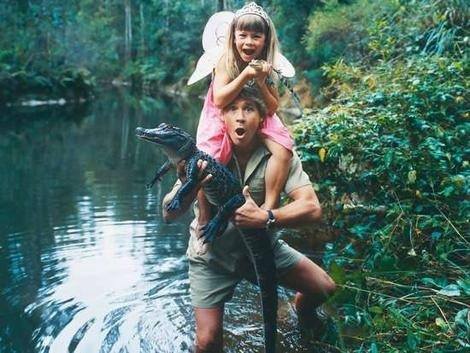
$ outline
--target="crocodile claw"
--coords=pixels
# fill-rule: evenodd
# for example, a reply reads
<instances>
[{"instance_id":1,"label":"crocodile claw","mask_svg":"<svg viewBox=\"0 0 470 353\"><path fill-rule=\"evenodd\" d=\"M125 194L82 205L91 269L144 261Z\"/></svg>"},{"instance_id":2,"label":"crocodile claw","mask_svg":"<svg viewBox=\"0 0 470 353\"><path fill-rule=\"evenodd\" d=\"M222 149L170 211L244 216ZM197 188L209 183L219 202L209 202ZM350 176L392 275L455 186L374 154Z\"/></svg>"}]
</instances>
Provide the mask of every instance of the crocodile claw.
<instances>
[{"instance_id":1,"label":"crocodile claw","mask_svg":"<svg viewBox=\"0 0 470 353\"><path fill-rule=\"evenodd\" d=\"M181 203L177 198L173 198L171 202L166 206L166 210L171 212L172 211L177 211L181 209Z\"/></svg>"},{"instance_id":2,"label":"crocodile claw","mask_svg":"<svg viewBox=\"0 0 470 353\"><path fill-rule=\"evenodd\" d=\"M201 238L203 239L203 243L206 244L206 243L210 243L217 237L223 234L228 224L227 222L223 222L221 225L220 222L215 220L211 220L210 222L205 225L201 228Z\"/></svg>"},{"instance_id":3,"label":"crocodile claw","mask_svg":"<svg viewBox=\"0 0 470 353\"><path fill-rule=\"evenodd\" d=\"M146 184L146 189L149 190L153 187L156 182L156 181L160 181L159 178L158 180L152 181Z\"/></svg>"},{"instance_id":4,"label":"crocodile claw","mask_svg":"<svg viewBox=\"0 0 470 353\"><path fill-rule=\"evenodd\" d=\"M216 236L219 232L219 227L217 223L213 220L210 221L210 222L205 225L201 228L201 237L203 240L203 244L210 243L212 243Z\"/></svg>"}]
</instances>

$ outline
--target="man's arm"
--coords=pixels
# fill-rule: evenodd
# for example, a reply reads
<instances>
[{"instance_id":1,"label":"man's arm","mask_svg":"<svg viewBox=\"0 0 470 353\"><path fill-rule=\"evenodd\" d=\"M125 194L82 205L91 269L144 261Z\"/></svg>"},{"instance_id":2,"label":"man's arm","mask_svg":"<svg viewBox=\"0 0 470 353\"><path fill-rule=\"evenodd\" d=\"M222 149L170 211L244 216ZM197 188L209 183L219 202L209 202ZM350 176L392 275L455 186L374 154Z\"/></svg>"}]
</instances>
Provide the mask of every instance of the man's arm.
<instances>
[{"instance_id":1,"label":"man's arm","mask_svg":"<svg viewBox=\"0 0 470 353\"><path fill-rule=\"evenodd\" d=\"M184 214L189 208L196 195L198 190L195 190L186 196L182 201L180 209L172 211L168 211L167 208L168 204L172 201L177 191L181 188L182 184L179 178L174 185L172 190L167 194L165 196L162 203L162 210L163 220L168 223L178 218Z\"/></svg>"},{"instance_id":2,"label":"man's arm","mask_svg":"<svg viewBox=\"0 0 470 353\"><path fill-rule=\"evenodd\" d=\"M320 221L322 217L322 211L320 203L316 194L312 186L310 185L306 185L298 188L292 191L288 196L292 201L286 205L276 210L272 210L273 214L276 219L276 224L283 226L303 225Z\"/></svg>"},{"instance_id":3,"label":"man's arm","mask_svg":"<svg viewBox=\"0 0 470 353\"><path fill-rule=\"evenodd\" d=\"M275 218L277 226L296 226L303 225L321 220L322 214L321 207L317 196L312 186L306 185L295 189L288 194L289 197L292 201L286 205L277 209L272 210ZM243 228L265 228L268 216L267 211L259 207L254 201L249 193L249 189L246 185L243 191L246 200L245 204L236 210L234 216L234 222L235 226Z\"/></svg>"}]
</instances>

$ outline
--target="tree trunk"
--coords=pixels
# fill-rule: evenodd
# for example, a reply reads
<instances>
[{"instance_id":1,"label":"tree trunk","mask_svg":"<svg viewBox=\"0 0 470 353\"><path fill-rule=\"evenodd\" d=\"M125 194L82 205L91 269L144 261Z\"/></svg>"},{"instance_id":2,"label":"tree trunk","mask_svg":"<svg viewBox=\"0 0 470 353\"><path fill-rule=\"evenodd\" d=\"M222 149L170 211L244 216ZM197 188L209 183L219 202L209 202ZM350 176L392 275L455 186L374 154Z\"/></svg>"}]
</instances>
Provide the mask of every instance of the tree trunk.
<instances>
[{"instance_id":1,"label":"tree trunk","mask_svg":"<svg viewBox=\"0 0 470 353\"><path fill-rule=\"evenodd\" d=\"M218 0L217 7L217 11L223 11L225 6L224 5L224 0Z\"/></svg>"},{"instance_id":2,"label":"tree trunk","mask_svg":"<svg viewBox=\"0 0 470 353\"><path fill-rule=\"evenodd\" d=\"M132 26L131 11L131 7L130 0L125 0L125 59L126 63L130 61L131 60L132 42Z\"/></svg>"},{"instance_id":3,"label":"tree trunk","mask_svg":"<svg viewBox=\"0 0 470 353\"><path fill-rule=\"evenodd\" d=\"M141 58L145 57L146 53L145 38L145 31L144 12L144 4L142 3L140 3L140 35L141 39L140 52L140 56Z\"/></svg>"}]
</instances>

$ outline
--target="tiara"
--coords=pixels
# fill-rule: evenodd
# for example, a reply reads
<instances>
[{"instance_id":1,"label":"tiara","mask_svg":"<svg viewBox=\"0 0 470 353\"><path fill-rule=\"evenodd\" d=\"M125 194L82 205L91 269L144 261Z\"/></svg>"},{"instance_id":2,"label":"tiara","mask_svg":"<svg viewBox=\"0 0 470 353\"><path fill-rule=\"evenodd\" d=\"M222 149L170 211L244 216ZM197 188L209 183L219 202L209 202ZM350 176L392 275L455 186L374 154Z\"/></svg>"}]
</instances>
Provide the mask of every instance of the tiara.
<instances>
[{"instance_id":1,"label":"tiara","mask_svg":"<svg viewBox=\"0 0 470 353\"><path fill-rule=\"evenodd\" d=\"M235 18L238 18L244 15L252 14L257 15L261 17L268 23L269 23L269 17L262 7L258 5L254 2L249 2L251 3L247 4L240 9L235 12Z\"/></svg>"}]
</instances>

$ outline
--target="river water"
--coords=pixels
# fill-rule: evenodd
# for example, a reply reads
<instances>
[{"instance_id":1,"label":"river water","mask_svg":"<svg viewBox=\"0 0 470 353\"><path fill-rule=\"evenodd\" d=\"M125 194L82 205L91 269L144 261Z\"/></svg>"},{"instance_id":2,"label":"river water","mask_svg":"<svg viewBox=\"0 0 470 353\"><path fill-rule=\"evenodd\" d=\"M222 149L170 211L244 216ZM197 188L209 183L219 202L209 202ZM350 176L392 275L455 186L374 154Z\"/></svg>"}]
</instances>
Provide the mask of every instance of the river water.
<instances>
[{"instance_id":1,"label":"river water","mask_svg":"<svg viewBox=\"0 0 470 353\"><path fill-rule=\"evenodd\" d=\"M174 180L173 171L149 192L144 186L165 157L151 144L136 139L133 132L136 126L153 127L162 122L170 122L194 133L202 104L200 100L186 101L165 99L136 98L119 91L112 91L102 95L91 103L73 107L55 106L28 108L10 108L0 114L0 353L137 353L141 352L164 353L190 352L194 336L194 318L191 309L185 252L188 239L187 229L191 214L172 224L162 223L160 206L162 197ZM226 307L224 338L227 352L262 352L262 330L257 288L243 282L237 289L234 299ZM281 289L279 317L279 352L313 352L301 339L292 305L293 292Z\"/></svg>"}]
</instances>

